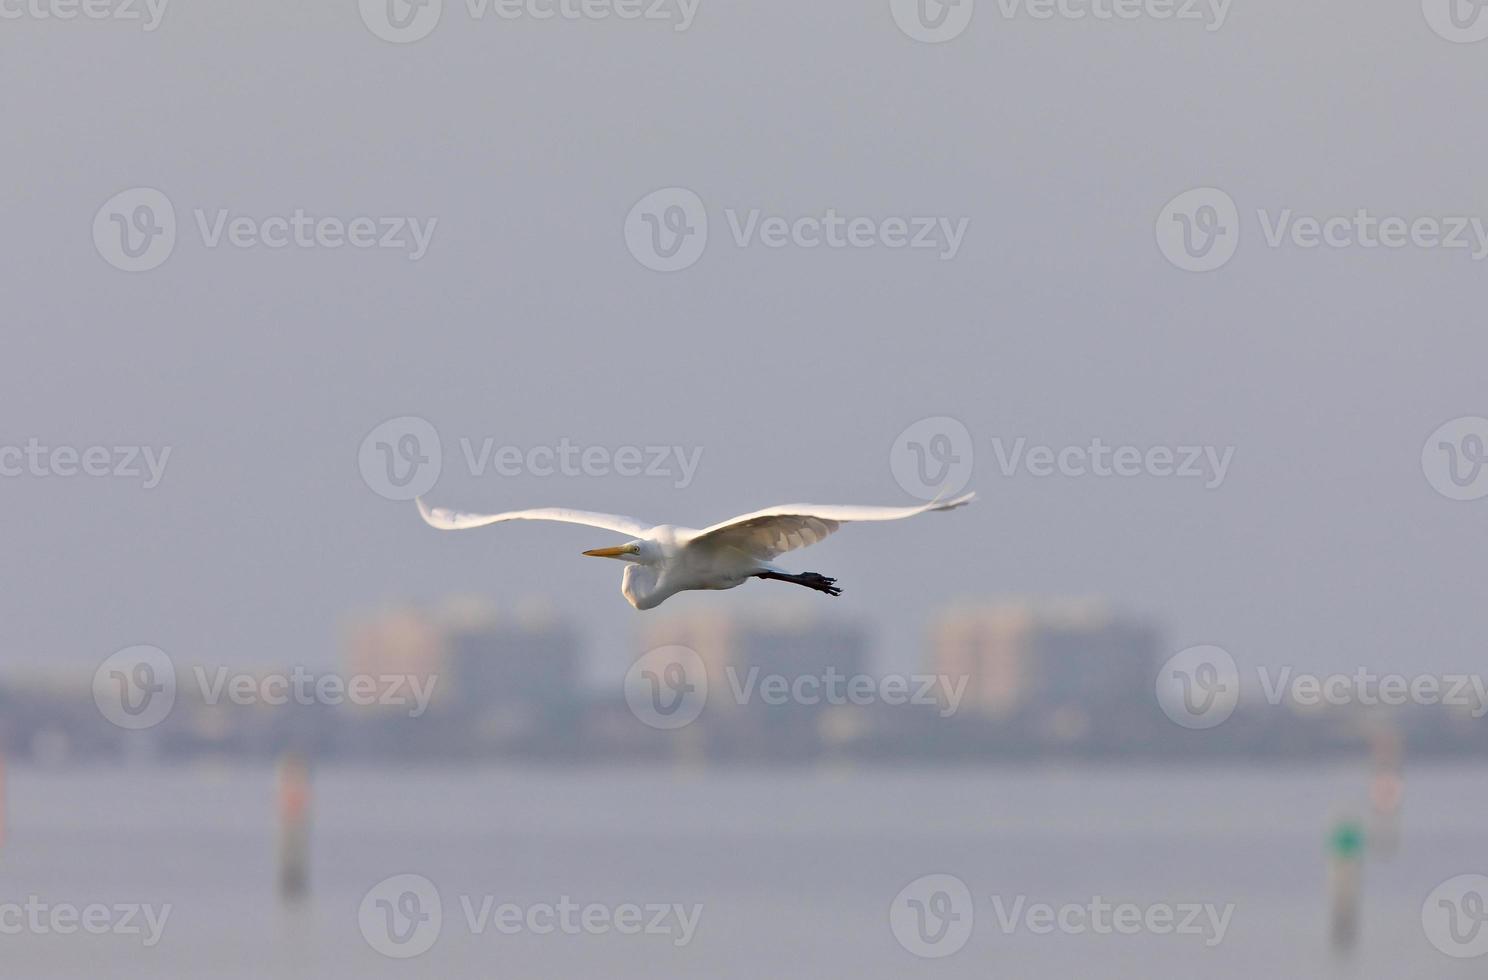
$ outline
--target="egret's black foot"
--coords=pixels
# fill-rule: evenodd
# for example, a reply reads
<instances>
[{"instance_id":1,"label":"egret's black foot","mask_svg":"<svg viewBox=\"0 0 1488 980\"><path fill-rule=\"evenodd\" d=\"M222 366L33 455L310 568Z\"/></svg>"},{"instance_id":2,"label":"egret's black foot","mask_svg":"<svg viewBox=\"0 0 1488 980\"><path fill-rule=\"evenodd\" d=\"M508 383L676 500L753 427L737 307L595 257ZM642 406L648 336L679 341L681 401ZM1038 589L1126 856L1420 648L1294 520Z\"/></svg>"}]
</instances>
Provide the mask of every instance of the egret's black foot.
<instances>
[{"instance_id":1,"label":"egret's black foot","mask_svg":"<svg viewBox=\"0 0 1488 980\"><path fill-rule=\"evenodd\" d=\"M835 585L836 579L812 572L796 574L792 574L769 572L762 572L754 576L763 579L788 582L807 587L834 596L842 595L842 590Z\"/></svg>"},{"instance_id":2,"label":"egret's black foot","mask_svg":"<svg viewBox=\"0 0 1488 980\"><path fill-rule=\"evenodd\" d=\"M827 594L833 596L841 596L842 590L835 585L836 579L816 573L802 573L799 577L799 584Z\"/></svg>"}]
</instances>

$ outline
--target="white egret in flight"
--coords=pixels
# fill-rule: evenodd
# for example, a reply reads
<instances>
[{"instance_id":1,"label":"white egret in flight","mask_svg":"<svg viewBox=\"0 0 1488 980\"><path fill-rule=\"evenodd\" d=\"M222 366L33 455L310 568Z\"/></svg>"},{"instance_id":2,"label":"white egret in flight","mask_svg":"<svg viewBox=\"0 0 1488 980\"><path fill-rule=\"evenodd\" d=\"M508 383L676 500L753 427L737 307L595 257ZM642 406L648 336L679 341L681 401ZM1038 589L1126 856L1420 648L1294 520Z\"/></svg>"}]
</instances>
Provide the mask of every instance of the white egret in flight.
<instances>
[{"instance_id":1,"label":"white egret in flight","mask_svg":"<svg viewBox=\"0 0 1488 980\"><path fill-rule=\"evenodd\" d=\"M420 498L417 502L422 517L430 526L443 530L466 530L512 520L543 520L578 524L610 530L633 538L624 544L582 552L586 556L626 560L621 592L638 611L654 608L679 591L733 589L751 578L789 582L834 596L842 594L834 579L813 572L793 574L772 563L778 555L816 543L848 522L899 520L927 512L948 510L968 504L976 495L968 493L953 499L909 507L795 504L773 507L737 517L701 530L671 525L653 525L625 516L560 508L543 508L492 514L477 514L430 507Z\"/></svg>"}]
</instances>

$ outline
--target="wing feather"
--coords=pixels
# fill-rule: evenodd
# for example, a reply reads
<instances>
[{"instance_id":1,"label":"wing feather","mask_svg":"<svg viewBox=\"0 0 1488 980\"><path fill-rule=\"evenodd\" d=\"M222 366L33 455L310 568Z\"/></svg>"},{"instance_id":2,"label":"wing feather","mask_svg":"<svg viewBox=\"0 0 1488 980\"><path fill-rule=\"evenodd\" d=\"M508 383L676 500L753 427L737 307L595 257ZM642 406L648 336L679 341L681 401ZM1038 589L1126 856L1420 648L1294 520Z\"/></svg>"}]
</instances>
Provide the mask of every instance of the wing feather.
<instances>
[{"instance_id":1,"label":"wing feather","mask_svg":"<svg viewBox=\"0 0 1488 980\"><path fill-rule=\"evenodd\" d=\"M420 513L426 523L440 530L467 530L513 520L539 520L578 524L609 530L639 538L648 535L654 526L627 516L562 508L540 508L491 514L474 513L431 507L420 498L416 500Z\"/></svg>"},{"instance_id":2,"label":"wing feather","mask_svg":"<svg viewBox=\"0 0 1488 980\"><path fill-rule=\"evenodd\" d=\"M976 494L969 493L947 501L935 501L921 506L901 507L799 504L782 505L747 514L706 528L696 534L689 543L705 541L722 546L735 547L765 561L781 554L817 543L838 530L841 524L850 522L900 520L931 511L949 510L970 503Z\"/></svg>"}]
</instances>

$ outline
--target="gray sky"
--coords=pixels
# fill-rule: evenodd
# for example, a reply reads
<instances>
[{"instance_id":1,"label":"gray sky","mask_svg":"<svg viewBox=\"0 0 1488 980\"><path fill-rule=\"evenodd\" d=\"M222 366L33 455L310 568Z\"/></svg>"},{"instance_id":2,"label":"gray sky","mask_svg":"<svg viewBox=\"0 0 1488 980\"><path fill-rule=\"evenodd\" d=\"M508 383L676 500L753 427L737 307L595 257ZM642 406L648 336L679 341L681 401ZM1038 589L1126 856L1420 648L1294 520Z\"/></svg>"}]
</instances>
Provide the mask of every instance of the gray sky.
<instances>
[{"instance_id":1,"label":"gray sky","mask_svg":"<svg viewBox=\"0 0 1488 980\"><path fill-rule=\"evenodd\" d=\"M578 506L697 526L782 501L912 503L888 464L895 436L928 415L959 418L975 441L977 506L907 524L851 529L788 562L839 577L847 594L821 606L875 624L885 666L915 665L927 616L942 599L1011 593L1104 595L1168 622L1172 644L1221 643L1242 663L1448 671L1481 663L1488 502L1448 501L1422 475L1422 444L1447 419L1488 414L1487 264L1463 250L1267 247L1258 213L1488 216L1481 103L1488 43L1453 45L1432 33L1416 4L1236 3L1217 32L1193 22L1006 19L986 0L963 36L921 45L898 30L886 3L704 2L687 32L663 23L473 20L463 0L448 2L433 34L407 45L374 38L353 3L252 5L214 1L171 6L155 32L122 22L8 20L0 37L0 108L7 135L0 209L6 372L0 390L0 445L173 447L159 487L124 478L0 477L7 559L0 567L0 657L11 662L97 662L121 646L153 642L185 661L326 663L348 610L457 592L552 597L612 660L634 637L641 617L618 595L619 566L579 558L606 533L533 524L442 536L364 485L356 458L364 435L394 415L429 419L446 448L435 500L469 507ZM237 214L437 217L429 252L415 263L396 250L205 247L196 210ZM954 261L920 250L738 247L726 211L795 216L839 214L970 219ZM459 461L459 438L504 445L700 446L696 480L471 476ZM1038 444L1236 447L1225 481L1003 476L992 440ZM105 200L131 187L158 187L174 204L180 231L171 257L151 272L121 273L96 252L89 228ZM1176 269L1154 243L1154 221L1175 194L1206 185L1226 190L1240 208L1240 250L1206 275ZM647 270L626 250L626 213L646 193L686 186L707 204L711 238L698 264L670 275ZM741 593L681 595L659 613L791 596L789 586L752 582Z\"/></svg>"}]
</instances>

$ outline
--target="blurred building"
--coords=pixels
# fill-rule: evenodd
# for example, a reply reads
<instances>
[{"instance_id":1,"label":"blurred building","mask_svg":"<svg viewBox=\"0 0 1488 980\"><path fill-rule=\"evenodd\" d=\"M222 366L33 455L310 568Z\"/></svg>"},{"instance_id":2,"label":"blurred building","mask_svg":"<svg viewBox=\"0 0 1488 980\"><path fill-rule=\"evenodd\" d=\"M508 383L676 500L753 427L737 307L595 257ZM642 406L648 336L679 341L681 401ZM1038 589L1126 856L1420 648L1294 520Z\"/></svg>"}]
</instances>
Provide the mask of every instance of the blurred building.
<instances>
[{"instance_id":1,"label":"blurred building","mask_svg":"<svg viewBox=\"0 0 1488 980\"><path fill-rule=\"evenodd\" d=\"M938 674L968 678L961 710L1001 719L1020 718L1026 726L1038 726L1057 741L1076 741L1095 728L1106 729L1123 720L1151 714L1153 674L1161 659L1161 630L1151 621L1115 613L1107 605L1094 599L994 601L945 609L934 619L930 634L931 669Z\"/></svg>"},{"instance_id":2,"label":"blurred building","mask_svg":"<svg viewBox=\"0 0 1488 980\"><path fill-rule=\"evenodd\" d=\"M803 675L821 677L831 671L848 676L864 673L866 665L866 634L860 626L823 618L805 609L788 607L758 610L720 610L658 618L648 623L642 635L643 649L649 650L668 645L681 645L698 653L708 670L710 689L741 685L753 670L757 676L776 675L792 680ZM736 702L731 691L726 701Z\"/></svg>"},{"instance_id":3,"label":"blurred building","mask_svg":"<svg viewBox=\"0 0 1488 980\"><path fill-rule=\"evenodd\" d=\"M832 703L827 686L834 683L845 689L848 679L867 672L867 633L861 625L826 618L805 607L786 606L760 609L732 608L660 617L648 621L641 635L643 652L677 644L697 653L706 667L708 683L707 707L702 719L710 734L710 751L730 755L807 755L843 726L843 715L852 714L852 706ZM774 692L802 690L805 696L766 697L763 685L774 683ZM798 678L814 679L798 689Z\"/></svg>"},{"instance_id":4,"label":"blurred building","mask_svg":"<svg viewBox=\"0 0 1488 980\"><path fill-rule=\"evenodd\" d=\"M362 712L403 728L423 745L442 740L450 751L479 750L482 746L523 744L540 751L535 743L567 725L584 702L581 688L582 640L572 627L541 606L525 606L504 612L483 599L454 599L431 610L403 609L382 611L352 622L345 632L343 662L346 674L408 674L433 686L428 717L411 726L402 720L407 709L372 706Z\"/></svg>"},{"instance_id":5,"label":"blurred building","mask_svg":"<svg viewBox=\"0 0 1488 980\"><path fill-rule=\"evenodd\" d=\"M348 676L402 674L424 677L436 676L445 668L445 650L441 630L435 618L423 610L410 607L384 610L351 619L343 629L341 657L344 671ZM370 706L364 710L371 714L391 713L386 706ZM445 695L436 685L435 704Z\"/></svg>"},{"instance_id":6,"label":"blurred building","mask_svg":"<svg viewBox=\"0 0 1488 980\"><path fill-rule=\"evenodd\" d=\"M486 602L465 600L448 603L438 611L438 622L443 640L444 674L452 680L445 693L451 710L476 714L493 708L523 706L542 710L571 705L580 697L581 643L578 633L544 607L529 604L503 614Z\"/></svg>"},{"instance_id":7,"label":"blurred building","mask_svg":"<svg viewBox=\"0 0 1488 980\"><path fill-rule=\"evenodd\" d=\"M102 720L91 696L92 668L63 666L49 670L8 668L0 680L0 753L13 758L24 758L43 764L61 764L76 754L85 757L108 751L116 740L117 729Z\"/></svg>"}]
</instances>

